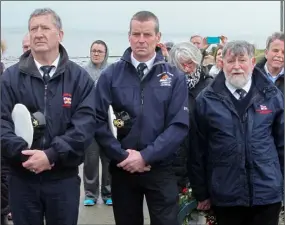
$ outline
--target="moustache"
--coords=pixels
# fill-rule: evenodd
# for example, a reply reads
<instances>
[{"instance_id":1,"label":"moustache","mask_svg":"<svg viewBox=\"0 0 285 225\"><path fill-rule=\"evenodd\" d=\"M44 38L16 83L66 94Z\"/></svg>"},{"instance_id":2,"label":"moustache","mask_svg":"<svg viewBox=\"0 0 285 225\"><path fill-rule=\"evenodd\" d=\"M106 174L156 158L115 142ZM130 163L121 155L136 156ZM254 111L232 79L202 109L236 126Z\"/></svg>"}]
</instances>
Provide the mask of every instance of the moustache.
<instances>
[{"instance_id":1,"label":"moustache","mask_svg":"<svg viewBox=\"0 0 285 225\"><path fill-rule=\"evenodd\" d=\"M240 69L238 70L233 70L232 69L231 74L240 73L244 73L244 71Z\"/></svg>"}]
</instances>

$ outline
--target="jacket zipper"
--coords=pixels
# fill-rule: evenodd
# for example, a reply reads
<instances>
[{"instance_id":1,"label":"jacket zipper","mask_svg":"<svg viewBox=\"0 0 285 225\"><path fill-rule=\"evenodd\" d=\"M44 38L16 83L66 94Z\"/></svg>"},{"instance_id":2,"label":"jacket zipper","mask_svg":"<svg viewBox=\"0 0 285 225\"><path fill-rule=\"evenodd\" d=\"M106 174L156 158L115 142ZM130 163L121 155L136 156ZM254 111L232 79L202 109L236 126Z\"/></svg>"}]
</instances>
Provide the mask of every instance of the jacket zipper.
<instances>
[{"instance_id":1,"label":"jacket zipper","mask_svg":"<svg viewBox=\"0 0 285 225\"><path fill-rule=\"evenodd\" d=\"M249 204L251 207L252 203L252 195L253 191L252 190L251 180L250 171L251 173L249 158L250 158L249 156L247 144L247 129L245 129L247 124L246 121L241 121L242 127L242 132L244 136L245 144L244 143L245 149L245 165L247 180L248 184L249 198ZM245 116L244 114L243 117ZM247 121L247 118L246 119Z\"/></svg>"},{"instance_id":2,"label":"jacket zipper","mask_svg":"<svg viewBox=\"0 0 285 225\"><path fill-rule=\"evenodd\" d=\"M250 170L249 164L250 165L248 161L249 157L247 150L247 137L246 139L247 132L245 132L244 122L245 123L236 111L232 104L230 103L231 104L226 104L230 109L238 118L241 124L242 134L243 132L245 143L244 141L244 145L245 149L244 148L245 154L245 164L247 180L248 184L249 196L249 203L251 206L252 202L252 192L253 194L252 188L250 184L251 178L250 180L250 175L248 171L249 170ZM252 103L255 98L256 97L254 97L251 102L246 108L245 112L247 112L247 111L249 107ZM216 97L212 97L215 99L216 99Z\"/></svg>"},{"instance_id":3,"label":"jacket zipper","mask_svg":"<svg viewBox=\"0 0 285 225\"><path fill-rule=\"evenodd\" d=\"M144 102L144 90L142 86L142 81L140 81L140 111L139 126L139 133L137 143L137 150L139 150L141 135L142 126L141 128L142 121L143 110Z\"/></svg>"},{"instance_id":4,"label":"jacket zipper","mask_svg":"<svg viewBox=\"0 0 285 225\"><path fill-rule=\"evenodd\" d=\"M44 85L44 115L46 118L46 110L47 96L47 89L48 85L46 82ZM44 135L42 141L42 150L44 150L46 142L45 133L46 133L44 130Z\"/></svg>"},{"instance_id":5,"label":"jacket zipper","mask_svg":"<svg viewBox=\"0 0 285 225\"><path fill-rule=\"evenodd\" d=\"M253 202L253 196L252 198L253 192L253 188L251 180L251 174L250 176L251 168L250 163L249 161L250 157L248 149L247 136L248 135L247 133L248 119L247 112L249 108L255 100L257 97L257 95L254 95L249 105L247 106L245 110L245 114L242 116L245 117L246 115L246 118L242 120L246 122L244 122L242 123L243 127L245 144L245 151L246 157L245 161L246 165L245 164L247 175L248 184L249 194L249 205L252 206Z\"/></svg>"},{"instance_id":6,"label":"jacket zipper","mask_svg":"<svg viewBox=\"0 0 285 225\"><path fill-rule=\"evenodd\" d=\"M144 98L144 88L142 84L143 81L146 77L156 65L163 64L166 62L162 61L157 61L159 62L154 63L149 71L145 74L144 75L141 80L140 78L139 80L140 82L140 109L139 132L137 143L137 148L138 152L139 150L141 135L142 131L141 133L142 127L141 129L142 119L143 114ZM137 76L139 78L138 73Z\"/></svg>"}]
</instances>

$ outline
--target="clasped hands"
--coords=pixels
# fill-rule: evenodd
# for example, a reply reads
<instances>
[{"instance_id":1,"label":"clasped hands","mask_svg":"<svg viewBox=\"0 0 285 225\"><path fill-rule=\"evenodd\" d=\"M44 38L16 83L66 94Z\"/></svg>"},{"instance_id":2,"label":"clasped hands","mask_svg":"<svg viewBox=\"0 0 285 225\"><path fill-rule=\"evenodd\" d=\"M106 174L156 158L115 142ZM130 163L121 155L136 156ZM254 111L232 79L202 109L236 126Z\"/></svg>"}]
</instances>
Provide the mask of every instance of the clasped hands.
<instances>
[{"instance_id":1,"label":"clasped hands","mask_svg":"<svg viewBox=\"0 0 285 225\"><path fill-rule=\"evenodd\" d=\"M146 165L146 164L139 151L138 151L131 149L129 149L125 150L129 153L128 157L123 161L121 163L117 164L117 166L131 173L139 172L140 173L147 172L145 171L150 171L151 167L150 165Z\"/></svg>"},{"instance_id":2,"label":"clasped hands","mask_svg":"<svg viewBox=\"0 0 285 225\"><path fill-rule=\"evenodd\" d=\"M38 174L46 170L51 170L54 165L53 163L51 166L48 158L44 151L38 150L23 150L22 153L24 155L29 156L28 160L22 163L22 166L27 169L36 174Z\"/></svg>"}]
</instances>

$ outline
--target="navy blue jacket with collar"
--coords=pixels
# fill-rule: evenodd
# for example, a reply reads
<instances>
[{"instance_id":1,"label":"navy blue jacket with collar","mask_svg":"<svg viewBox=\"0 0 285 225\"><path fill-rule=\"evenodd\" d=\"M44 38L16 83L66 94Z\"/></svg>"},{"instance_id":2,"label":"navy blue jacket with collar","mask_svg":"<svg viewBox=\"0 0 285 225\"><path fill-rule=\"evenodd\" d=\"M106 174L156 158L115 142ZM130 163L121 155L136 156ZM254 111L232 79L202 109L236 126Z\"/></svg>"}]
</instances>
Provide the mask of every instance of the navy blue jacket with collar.
<instances>
[{"instance_id":1,"label":"navy blue jacket with collar","mask_svg":"<svg viewBox=\"0 0 285 225\"><path fill-rule=\"evenodd\" d=\"M284 96L284 73L280 76L279 76L275 82L275 84L277 87L283 94ZM264 57L260 62L256 64L256 67L260 69L265 75L266 76L270 76L266 74L268 73L266 72L264 67L267 61L268 60Z\"/></svg>"},{"instance_id":2,"label":"navy blue jacket with collar","mask_svg":"<svg viewBox=\"0 0 285 225\"><path fill-rule=\"evenodd\" d=\"M10 165L11 170L19 174L28 175L32 176L34 174L21 166L22 160L21 151L27 148L27 143L22 138L15 135L14 130L14 125L11 117L11 113L15 104L20 103L25 105L31 113L39 111L45 114L46 122L46 127L44 136L38 141L34 142L31 149L37 149L44 150L51 163L55 163L54 167L48 171L43 171L42 175L52 179L60 178L78 174L78 166L83 162L84 156L84 150L90 145L95 132L95 89L94 82L85 70L75 63L69 60L66 50L60 44L60 60L56 71L48 83L46 91L44 81L35 64L30 50L22 55L18 63L8 68L1 77L1 152Z\"/></svg>"},{"instance_id":3,"label":"navy blue jacket with collar","mask_svg":"<svg viewBox=\"0 0 285 225\"><path fill-rule=\"evenodd\" d=\"M252 98L242 119L240 118L231 100L230 92L226 89L224 73L220 72L212 84L202 91L198 96L196 100L195 119L199 128L199 147L190 151L194 151L192 162L192 172L190 178L190 182L192 186L195 197L199 200L203 200L210 197L213 205L222 206L244 206L263 205L270 204L282 201L283 190L284 148L284 102L283 95L273 83L267 79L259 69L255 67L252 77L254 85Z\"/></svg>"},{"instance_id":4,"label":"navy blue jacket with collar","mask_svg":"<svg viewBox=\"0 0 285 225\"><path fill-rule=\"evenodd\" d=\"M96 88L96 115L97 121L96 138L113 162L122 162L128 155L125 149L135 149L139 151L147 164L156 165L169 164L179 146L187 134L189 122L188 105L188 94L185 75L178 70L165 62L163 57L161 51L157 49L156 56L153 66L149 72L140 80L137 70L131 63L131 48L128 48L120 60L113 64L103 71L98 81ZM125 111L130 115L132 122L132 126L129 133L120 142L113 136L108 126L108 110L110 104L116 112Z\"/></svg>"}]
</instances>

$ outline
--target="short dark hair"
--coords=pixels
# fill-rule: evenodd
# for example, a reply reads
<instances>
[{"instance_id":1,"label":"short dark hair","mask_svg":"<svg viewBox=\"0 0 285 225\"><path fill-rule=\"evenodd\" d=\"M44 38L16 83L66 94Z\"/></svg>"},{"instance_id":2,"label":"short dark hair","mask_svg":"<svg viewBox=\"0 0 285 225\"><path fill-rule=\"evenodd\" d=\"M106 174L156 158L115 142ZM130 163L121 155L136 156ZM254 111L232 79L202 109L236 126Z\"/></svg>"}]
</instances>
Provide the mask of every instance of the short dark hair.
<instances>
[{"instance_id":1,"label":"short dark hair","mask_svg":"<svg viewBox=\"0 0 285 225\"><path fill-rule=\"evenodd\" d=\"M147 21L152 20L155 22L155 33L157 34L159 31L159 21L156 15L153 13L149 11L140 11L133 15L133 16L130 22L130 28L129 32L131 32L131 24L133 20L137 20L138 21L143 22Z\"/></svg>"}]
</instances>

